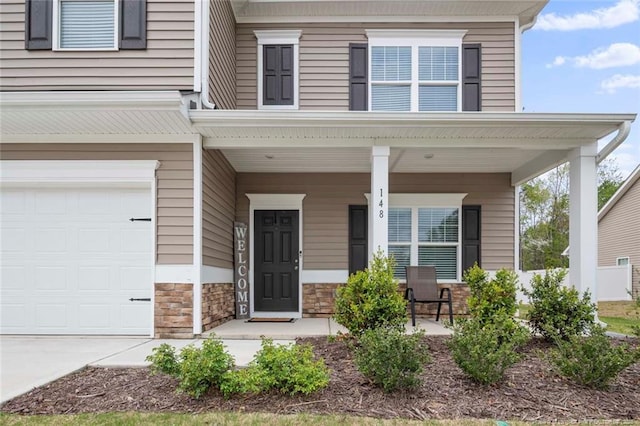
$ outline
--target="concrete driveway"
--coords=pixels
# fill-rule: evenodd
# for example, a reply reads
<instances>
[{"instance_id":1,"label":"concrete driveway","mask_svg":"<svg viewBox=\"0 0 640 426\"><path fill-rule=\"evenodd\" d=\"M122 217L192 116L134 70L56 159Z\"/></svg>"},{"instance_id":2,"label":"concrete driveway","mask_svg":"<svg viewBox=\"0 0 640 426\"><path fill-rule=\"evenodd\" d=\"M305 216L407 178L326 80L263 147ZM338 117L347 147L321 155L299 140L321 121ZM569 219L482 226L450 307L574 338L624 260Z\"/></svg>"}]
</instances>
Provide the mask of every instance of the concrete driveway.
<instances>
[{"instance_id":1,"label":"concrete driveway","mask_svg":"<svg viewBox=\"0 0 640 426\"><path fill-rule=\"evenodd\" d=\"M6 401L32 389L50 382L93 363L128 350L150 341L150 338L62 336L0 336L0 402Z\"/></svg>"}]
</instances>

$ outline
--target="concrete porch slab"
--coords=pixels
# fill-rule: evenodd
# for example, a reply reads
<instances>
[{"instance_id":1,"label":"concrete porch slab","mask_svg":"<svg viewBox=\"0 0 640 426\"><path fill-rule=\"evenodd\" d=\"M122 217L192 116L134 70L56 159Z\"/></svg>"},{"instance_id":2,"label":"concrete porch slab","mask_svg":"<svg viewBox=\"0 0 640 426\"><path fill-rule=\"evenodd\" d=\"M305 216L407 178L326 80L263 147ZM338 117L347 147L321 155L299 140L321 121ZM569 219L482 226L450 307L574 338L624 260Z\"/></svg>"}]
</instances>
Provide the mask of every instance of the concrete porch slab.
<instances>
[{"instance_id":1,"label":"concrete porch slab","mask_svg":"<svg viewBox=\"0 0 640 426\"><path fill-rule=\"evenodd\" d=\"M335 335L339 333L348 333L347 329L340 325L330 318L302 318L290 323L271 323L265 322L249 323L244 320L232 320L203 333L203 338L212 334L221 339L240 339L259 340L262 336L277 339L292 340L299 337L314 337ZM424 329L427 335L449 335L453 333L447 328L440 322L429 319L417 318L416 323L416 329ZM407 332L414 330L409 320L406 325Z\"/></svg>"}]
</instances>

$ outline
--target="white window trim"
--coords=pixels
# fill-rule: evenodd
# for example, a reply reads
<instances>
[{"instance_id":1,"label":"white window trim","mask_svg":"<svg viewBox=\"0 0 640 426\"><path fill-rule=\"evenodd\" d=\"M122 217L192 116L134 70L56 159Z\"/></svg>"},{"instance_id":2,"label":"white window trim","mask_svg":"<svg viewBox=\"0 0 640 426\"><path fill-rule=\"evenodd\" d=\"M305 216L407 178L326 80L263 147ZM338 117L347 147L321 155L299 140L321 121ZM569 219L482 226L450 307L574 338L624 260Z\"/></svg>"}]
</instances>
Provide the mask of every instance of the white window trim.
<instances>
[{"instance_id":1,"label":"white window trim","mask_svg":"<svg viewBox=\"0 0 640 426\"><path fill-rule=\"evenodd\" d=\"M54 51L119 51L119 0L113 0L114 8L114 40L113 47L109 48L64 48L60 47L60 3L62 0L54 0L52 7L52 45ZM73 0L63 0L65 1L75 1Z\"/></svg>"},{"instance_id":2,"label":"white window trim","mask_svg":"<svg viewBox=\"0 0 640 426\"><path fill-rule=\"evenodd\" d=\"M304 272L303 251L303 200L307 194L245 194L250 201L249 210L250 213L248 226L249 236L249 271L250 317L275 318L284 316L294 318L302 318L303 294L302 284ZM255 294L254 277L254 253L255 241L254 222L255 210L299 210L299 235L298 239L299 249L299 273L298 280L299 300L297 312L275 312L255 311L255 305L254 298Z\"/></svg>"},{"instance_id":3,"label":"white window trim","mask_svg":"<svg viewBox=\"0 0 640 426\"><path fill-rule=\"evenodd\" d=\"M625 256L621 257L617 257L616 260L616 266L625 266L630 265L630 259L628 256ZM625 264L621 264L620 261L622 260L626 260L627 263Z\"/></svg>"},{"instance_id":4,"label":"white window trim","mask_svg":"<svg viewBox=\"0 0 640 426\"><path fill-rule=\"evenodd\" d=\"M419 245L425 246L430 245L448 245L457 247L456 279L439 279L438 282L449 283L461 282L462 276L462 200L466 197L467 193L418 194L394 193L396 194L389 194L389 208L411 208L412 214L412 218L410 265L418 265L418 249ZM458 241L456 244L448 243L424 243L420 244L418 241L418 208L458 208ZM370 204L370 195L368 192L365 196ZM389 243L389 245L395 245L395 243Z\"/></svg>"},{"instance_id":5,"label":"white window trim","mask_svg":"<svg viewBox=\"0 0 640 426\"><path fill-rule=\"evenodd\" d=\"M458 47L458 79L455 83L457 88L457 112L462 111L462 41L467 31L463 30L365 30L368 40L369 47L368 52L368 99L369 111L372 111L372 92L371 87L373 83L371 65L372 47L383 47L388 46L411 47L412 51L411 56L412 63L411 80L411 112L419 112L419 89L420 85L418 64L419 52L419 47ZM446 85L453 85L454 81L430 81L426 83L421 83L435 86ZM390 85L396 84L400 85L409 83L406 80L396 82L384 82Z\"/></svg>"},{"instance_id":6,"label":"white window trim","mask_svg":"<svg viewBox=\"0 0 640 426\"><path fill-rule=\"evenodd\" d=\"M299 109L299 41L302 34L302 30L256 30L254 33L257 39L257 104L259 110L295 110ZM263 73L263 45L274 45L276 44L289 44L293 45L293 86L294 94L293 105L263 105L264 92Z\"/></svg>"}]
</instances>

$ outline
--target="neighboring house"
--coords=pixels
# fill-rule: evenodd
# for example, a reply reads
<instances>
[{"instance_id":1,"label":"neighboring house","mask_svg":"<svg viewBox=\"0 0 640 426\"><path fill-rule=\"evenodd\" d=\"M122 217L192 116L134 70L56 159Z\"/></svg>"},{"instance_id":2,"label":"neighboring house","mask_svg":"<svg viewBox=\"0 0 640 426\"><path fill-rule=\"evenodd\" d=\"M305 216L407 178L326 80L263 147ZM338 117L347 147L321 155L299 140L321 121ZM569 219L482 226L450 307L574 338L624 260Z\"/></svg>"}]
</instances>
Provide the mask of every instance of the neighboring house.
<instances>
[{"instance_id":1,"label":"neighboring house","mask_svg":"<svg viewBox=\"0 0 640 426\"><path fill-rule=\"evenodd\" d=\"M248 277L250 317L328 316L332 313L334 289L379 249L396 255L399 279L405 264L436 264L440 280L463 296L462 272L476 261L485 269L518 268L518 185L568 160L571 166L571 245L579 248L571 259L571 276L584 288L595 287L596 249L596 165L626 138L635 114L569 114L521 113L521 34L532 26L547 0L471 1L222 0L213 2L152 0L6 0L0 8L2 232L1 333L34 334L141 334L189 337L233 317L245 294L235 298L234 269ZM247 224L248 266L234 260L234 221ZM619 132L601 153L597 153L597 139Z\"/></svg>"},{"instance_id":2,"label":"neighboring house","mask_svg":"<svg viewBox=\"0 0 640 426\"><path fill-rule=\"evenodd\" d=\"M598 265L601 267L631 265L632 271L632 290L634 297L638 297L640 293L640 164L598 213Z\"/></svg>"}]
</instances>

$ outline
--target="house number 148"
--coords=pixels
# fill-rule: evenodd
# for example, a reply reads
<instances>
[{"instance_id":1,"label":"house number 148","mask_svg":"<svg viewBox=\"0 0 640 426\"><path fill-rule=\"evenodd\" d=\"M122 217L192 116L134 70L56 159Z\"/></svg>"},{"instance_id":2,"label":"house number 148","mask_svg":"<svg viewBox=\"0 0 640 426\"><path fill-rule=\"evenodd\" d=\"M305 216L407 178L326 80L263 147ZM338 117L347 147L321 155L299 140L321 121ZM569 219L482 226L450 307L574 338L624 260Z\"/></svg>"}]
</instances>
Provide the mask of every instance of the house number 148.
<instances>
[{"instance_id":1,"label":"house number 148","mask_svg":"<svg viewBox=\"0 0 640 426\"><path fill-rule=\"evenodd\" d=\"M382 209L384 205L383 202L383 190L384 189L380 188L380 197L378 205L380 207L379 214L379 218L384 218L384 213L383 209Z\"/></svg>"}]
</instances>

